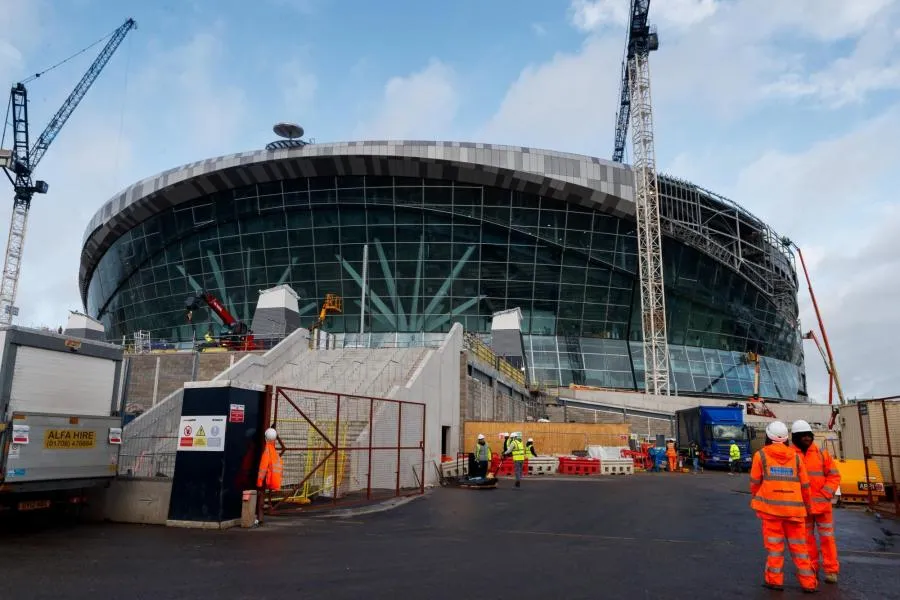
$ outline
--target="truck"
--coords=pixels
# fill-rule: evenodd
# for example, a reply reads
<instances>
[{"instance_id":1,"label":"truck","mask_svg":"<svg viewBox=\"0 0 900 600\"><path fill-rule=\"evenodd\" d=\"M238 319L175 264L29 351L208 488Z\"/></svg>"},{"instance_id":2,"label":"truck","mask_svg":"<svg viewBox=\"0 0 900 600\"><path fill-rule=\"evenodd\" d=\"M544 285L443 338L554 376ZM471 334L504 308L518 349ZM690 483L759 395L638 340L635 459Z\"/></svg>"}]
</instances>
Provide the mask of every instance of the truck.
<instances>
[{"instance_id":1,"label":"truck","mask_svg":"<svg viewBox=\"0 0 900 600\"><path fill-rule=\"evenodd\" d=\"M60 506L69 507L79 506L85 502L91 488L108 485L117 474L120 445L122 441L122 420L120 408L120 383L123 360L123 348L104 341L15 326L2 326L0 330L0 512L37 510Z\"/></svg>"},{"instance_id":2,"label":"truck","mask_svg":"<svg viewBox=\"0 0 900 600\"><path fill-rule=\"evenodd\" d=\"M720 406L700 406L692 408L676 411L678 448L682 453L686 453L691 441L696 441L701 450L701 464L705 467L727 467L729 462L731 440L736 442L741 452L741 470L749 470L752 458L750 447L751 432L748 426L744 424L744 412L742 407Z\"/></svg>"}]
</instances>

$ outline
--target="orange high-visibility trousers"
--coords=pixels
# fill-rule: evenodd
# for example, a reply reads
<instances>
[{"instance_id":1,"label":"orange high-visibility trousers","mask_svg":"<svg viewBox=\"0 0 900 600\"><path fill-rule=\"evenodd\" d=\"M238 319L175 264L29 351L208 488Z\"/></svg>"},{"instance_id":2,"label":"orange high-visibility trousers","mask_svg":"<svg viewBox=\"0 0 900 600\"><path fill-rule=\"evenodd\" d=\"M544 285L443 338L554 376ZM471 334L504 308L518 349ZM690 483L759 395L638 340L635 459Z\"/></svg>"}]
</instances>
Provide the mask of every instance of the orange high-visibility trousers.
<instances>
[{"instance_id":1,"label":"orange high-visibility trousers","mask_svg":"<svg viewBox=\"0 0 900 600\"><path fill-rule=\"evenodd\" d=\"M677 457L675 456L667 456L668 460L669 470L671 472L675 472L677 468Z\"/></svg>"},{"instance_id":2,"label":"orange high-visibility trousers","mask_svg":"<svg viewBox=\"0 0 900 600\"><path fill-rule=\"evenodd\" d=\"M817 589L818 581L808 553L805 522L774 518L762 518L762 526L764 543L767 553L767 557L764 577L767 584L783 586L784 582L784 563L785 541L787 542L801 586L805 589Z\"/></svg>"},{"instance_id":3,"label":"orange high-visibility trousers","mask_svg":"<svg viewBox=\"0 0 900 600\"><path fill-rule=\"evenodd\" d=\"M836 543L834 535L833 511L829 510L823 513L808 516L806 525L807 529L807 545L811 560L812 569L818 572L819 564L819 546L821 549L822 565L826 574L839 574L839 568ZM818 528L819 538L819 545L817 547L815 533Z\"/></svg>"}]
</instances>

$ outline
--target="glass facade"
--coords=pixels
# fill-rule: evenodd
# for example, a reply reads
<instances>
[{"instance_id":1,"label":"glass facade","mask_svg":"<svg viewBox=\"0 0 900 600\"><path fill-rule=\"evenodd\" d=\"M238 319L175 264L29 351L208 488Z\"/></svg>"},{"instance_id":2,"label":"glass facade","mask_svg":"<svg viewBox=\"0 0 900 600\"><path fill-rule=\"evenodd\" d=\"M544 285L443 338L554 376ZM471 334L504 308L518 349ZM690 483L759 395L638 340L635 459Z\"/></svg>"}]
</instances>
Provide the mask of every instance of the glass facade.
<instances>
[{"instance_id":1,"label":"glass facade","mask_svg":"<svg viewBox=\"0 0 900 600\"><path fill-rule=\"evenodd\" d=\"M184 298L201 287L217 295L234 315L250 323L259 290L286 282L300 294L301 317L312 322L326 292L344 297L344 314L329 317L325 328L338 334L359 332L364 245L368 243L366 332L391 337L444 333L458 320L467 330L487 335L493 312L515 307L521 309L531 379L631 389L644 387L634 223L599 211L513 190L418 178L345 176L300 178L255 185L209 195L158 214L124 234L104 254L88 282L87 310L105 324L110 340L148 329L155 340L190 341L193 329L185 322ZM751 394L754 370L743 358L748 350L763 355L761 393L768 397L795 399L802 386L800 339L796 326L779 316L769 298L719 262L675 240L664 239L668 321L673 384L680 393ZM210 316L194 315L201 332Z\"/></svg>"}]
</instances>

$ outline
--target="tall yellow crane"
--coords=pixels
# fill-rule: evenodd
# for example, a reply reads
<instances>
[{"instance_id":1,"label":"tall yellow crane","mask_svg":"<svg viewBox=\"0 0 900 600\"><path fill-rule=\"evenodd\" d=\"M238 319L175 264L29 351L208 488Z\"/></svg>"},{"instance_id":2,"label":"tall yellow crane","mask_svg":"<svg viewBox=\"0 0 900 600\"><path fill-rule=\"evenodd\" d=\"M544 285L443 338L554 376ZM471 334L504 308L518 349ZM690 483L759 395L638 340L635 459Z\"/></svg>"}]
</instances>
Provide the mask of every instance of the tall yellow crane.
<instances>
[{"instance_id":1,"label":"tall yellow crane","mask_svg":"<svg viewBox=\"0 0 900 600\"><path fill-rule=\"evenodd\" d=\"M613 161L622 163L630 119L632 132L634 188L637 230L637 241L646 393L668 396L670 392L669 367L658 187L656 166L649 65L649 53L659 48L657 32L648 23L650 0L631 0L628 36L623 65Z\"/></svg>"}]
</instances>

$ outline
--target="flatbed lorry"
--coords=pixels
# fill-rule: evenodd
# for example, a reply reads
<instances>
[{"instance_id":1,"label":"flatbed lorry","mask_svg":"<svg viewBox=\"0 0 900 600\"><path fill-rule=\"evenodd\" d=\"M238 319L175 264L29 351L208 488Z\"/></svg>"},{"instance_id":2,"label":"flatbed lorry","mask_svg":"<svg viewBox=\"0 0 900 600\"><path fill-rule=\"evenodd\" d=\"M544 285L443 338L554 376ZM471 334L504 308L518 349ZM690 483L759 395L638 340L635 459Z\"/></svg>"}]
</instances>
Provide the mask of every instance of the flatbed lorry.
<instances>
[{"instance_id":1,"label":"flatbed lorry","mask_svg":"<svg viewBox=\"0 0 900 600\"><path fill-rule=\"evenodd\" d=\"M696 441L701 451L701 464L705 467L728 467L731 441L735 441L741 452L741 470L749 470L752 458L750 447L750 431L743 419L744 411L742 407L708 406L700 406L694 408L676 411L677 431L677 444L681 453L686 454L691 441Z\"/></svg>"},{"instance_id":2,"label":"flatbed lorry","mask_svg":"<svg viewBox=\"0 0 900 600\"><path fill-rule=\"evenodd\" d=\"M123 360L123 348L105 342L15 326L2 326L0 330L0 511L22 511L49 508L60 504L70 506L84 502L88 489L108 485L116 475L122 435L119 386Z\"/></svg>"}]
</instances>

